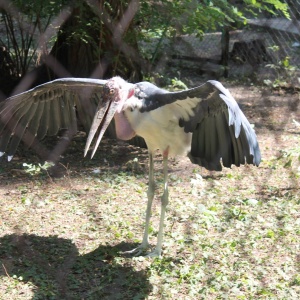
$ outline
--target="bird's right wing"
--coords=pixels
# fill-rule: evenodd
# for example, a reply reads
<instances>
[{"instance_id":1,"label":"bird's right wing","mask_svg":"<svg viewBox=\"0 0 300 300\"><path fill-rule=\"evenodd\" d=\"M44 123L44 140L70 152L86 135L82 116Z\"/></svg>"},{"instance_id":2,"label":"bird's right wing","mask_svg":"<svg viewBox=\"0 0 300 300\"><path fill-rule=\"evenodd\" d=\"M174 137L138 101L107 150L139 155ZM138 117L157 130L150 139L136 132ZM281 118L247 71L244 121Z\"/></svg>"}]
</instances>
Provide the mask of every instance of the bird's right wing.
<instances>
[{"instance_id":1,"label":"bird's right wing","mask_svg":"<svg viewBox=\"0 0 300 300\"><path fill-rule=\"evenodd\" d=\"M89 131L97 106L101 98L102 87L106 82L105 80L74 78L66 78L62 79L58 79L36 87L30 90L11 97L0 103L0 157L6 152L9 160L13 157L21 140L29 147L37 140L41 140L46 136L54 136L62 129L66 129L75 133L77 129L77 119L79 119L87 132Z\"/></svg>"}]
</instances>

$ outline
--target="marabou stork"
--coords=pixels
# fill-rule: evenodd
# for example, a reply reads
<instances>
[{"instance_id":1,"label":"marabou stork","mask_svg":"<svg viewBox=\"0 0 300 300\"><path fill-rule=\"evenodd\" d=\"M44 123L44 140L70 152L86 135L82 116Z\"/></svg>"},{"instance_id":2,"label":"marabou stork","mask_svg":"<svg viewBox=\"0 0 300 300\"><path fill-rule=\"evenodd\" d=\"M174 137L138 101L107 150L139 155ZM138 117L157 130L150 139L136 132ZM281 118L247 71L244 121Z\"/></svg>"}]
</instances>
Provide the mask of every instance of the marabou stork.
<instances>
[{"instance_id":1,"label":"marabou stork","mask_svg":"<svg viewBox=\"0 0 300 300\"><path fill-rule=\"evenodd\" d=\"M251 164L258 166L261 159L259 147L255 133L247 119L230 93L220 82L211 80L198 87L178 92L170 92L160 88L148 82L142 82L134 84L128 83L118 76L107 81L94 79L67 78L55 80L10 98L0 104L0 156L6 151L10 161L21 139L30 146L35 139L41 139L46 135L56 135L61 128L69 129L76 126L78 117L89 132L84 153L86 155L95 136L97 137L91 156L93 156L110 122L114 118L117 138L127 141L136 135L145 139L149 153L149 183L147 195L148 199L146 214L145 229L141 245L129 252L139 255L149 248L148 235L154 191L153 154L158 148L163 156L164 190L161 200L161 213L156 248L147 256L160 256L162 250L164 219L168 198L168 174L167 165L169 156L182 155L188 155L192 163L202 166L209 170L221 170L222 166L231 168L231 165Z\"/></svg>"}]
</instances>

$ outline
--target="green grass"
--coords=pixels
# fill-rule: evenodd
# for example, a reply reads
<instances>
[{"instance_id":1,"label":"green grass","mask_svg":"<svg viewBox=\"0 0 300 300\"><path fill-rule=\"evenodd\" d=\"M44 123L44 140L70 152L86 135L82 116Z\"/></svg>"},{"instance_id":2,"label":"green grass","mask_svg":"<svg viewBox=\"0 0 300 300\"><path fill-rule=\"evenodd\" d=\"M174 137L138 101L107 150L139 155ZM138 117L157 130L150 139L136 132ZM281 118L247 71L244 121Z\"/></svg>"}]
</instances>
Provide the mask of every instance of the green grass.
<instances>
[{"instance_id":1,"label":"green grass","mask_svg":"<svg viewBox=\"0 0 300 300\"><path fill-rule=\"evenodd\" d=\"M146 207L147 173L147 152L143 150L105 139L94 160L81 159L84 140L73 141L74 152L66 153L58 170L60 177L52 177L43 169L30 175L22 165L25 156L10 163L1 162L0 179L1 218L0 227L0 299L185 299L300 299L300 219L299 156L295 149L299 149L299 136L290 130L275 134L267 129L260 129L258 135L264 160L258 168L249 166L211 173L189 163L187 159L170 160L170 201L165 222L165 236L162 258L129 257L121 252L135 248L141 241ZM162 191L161 157L157 156L155 171L157 186L150 232L152 246L156 244L160 207L160 195ZM29 154L26 163L38 166L38 158Z\"/></svg>"}]
</instances>

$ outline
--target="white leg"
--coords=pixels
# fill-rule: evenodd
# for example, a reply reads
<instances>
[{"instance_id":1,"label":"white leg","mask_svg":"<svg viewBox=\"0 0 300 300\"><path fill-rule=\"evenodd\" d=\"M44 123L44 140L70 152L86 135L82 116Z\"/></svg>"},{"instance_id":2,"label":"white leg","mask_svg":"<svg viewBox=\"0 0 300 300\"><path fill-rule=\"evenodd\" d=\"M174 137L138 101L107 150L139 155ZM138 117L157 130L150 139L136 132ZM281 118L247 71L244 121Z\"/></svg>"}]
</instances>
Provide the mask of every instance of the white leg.
<instances>
[{"instance_id":1,"label":"white leg","mask_svg":"<svg viewBox=\"0 0 300 300\"><path fill-rule=\"evenodd\" d=\"M164 221L166 209L167 206L169 201L168 198L169 198L168 185L168 151L165 151L163 155L163 162L164 182L164 190L163 194L161 198L161 213L160 217L159 230L157 239L157 243L156 247L153 252L150 253L146 256L150 257L154 257L159 256L161 255L163 239L164 229Z\"/></svg>"},{"instance_id":2,"label":"white leg","mask_svg":"<svg viewBox=\"0 0 300 300\"><path fill-rule=\"evenodd\" d=\"M149 242L148 238L150 222L152 205L154 196L155 189L154 182L154 170L153 172L154 166L153 161L153 157L152 153L149 153L149 182L147 194L148 199L146 213L145 226L143 238L141 245L134 249L130 251L126 251L125 253L133 253L138 256L139 255L149 248Z\"/></svg>"},{"instance_id":3,"label":"white leg","mask_svg":"<svg viewBox=\"0 0 300 300\"><path fill-rule=\"evenodd\" d=\"M154 182L154 173L153 168L154 170L153 157L151 153L149 155L149 182L147 194L148 199L146 212L145 229L142 242L142 245L146 246L147 249L149 246L149 242L148 238L150 222L152 205L153 200L154 196L155 189Z\"/></svg>"}]
</instances>

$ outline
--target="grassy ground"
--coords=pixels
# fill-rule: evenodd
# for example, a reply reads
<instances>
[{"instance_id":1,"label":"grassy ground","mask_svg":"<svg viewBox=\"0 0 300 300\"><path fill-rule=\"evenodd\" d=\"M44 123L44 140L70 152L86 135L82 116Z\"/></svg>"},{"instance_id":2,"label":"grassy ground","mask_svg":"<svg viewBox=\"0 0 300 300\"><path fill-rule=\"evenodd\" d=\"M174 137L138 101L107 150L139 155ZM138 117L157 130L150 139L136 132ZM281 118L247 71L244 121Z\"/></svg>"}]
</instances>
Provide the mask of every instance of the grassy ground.
<instances>
[{"instance_id":1,"label":"grassy ground","mask_svg":"<svg viewBox=\"0 0 300 300\"><path fill-rule=\"evenodd\" d=\"M141 241L146 203L148 162L146 151L120 142L105 139L94 160L81 158L85 139L79 137L74 140L58 166L55 177L41 171L34 175L25 172L23 162L37 166L39 161L35 155L25 150L10 163L1 160L0 171L0 260L0 299L193 299L300 299L300 200L299 185L300 128L292 120L299 118L299 94L270 93L251 87L233 87L232 90L237 99L243 99L241 103L248 118L255 124L263 159L259 167L248 166L229 169L222 172L210 172L190 163L185 157L170 160L170 202L165 223L165 238L162 259L150 259L142 257L128 257L121 252L134 248ZM154 203L151 230L151 244L155 245L160 211L159 196L162 190L161 158L158 154L156 161L157 196Z\"/></svg>"}]
</instances>

